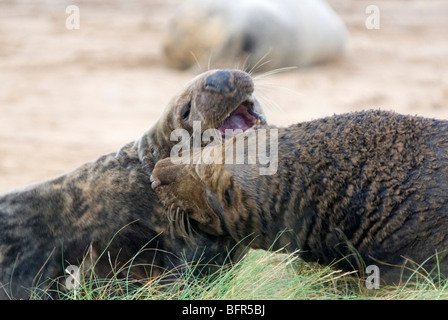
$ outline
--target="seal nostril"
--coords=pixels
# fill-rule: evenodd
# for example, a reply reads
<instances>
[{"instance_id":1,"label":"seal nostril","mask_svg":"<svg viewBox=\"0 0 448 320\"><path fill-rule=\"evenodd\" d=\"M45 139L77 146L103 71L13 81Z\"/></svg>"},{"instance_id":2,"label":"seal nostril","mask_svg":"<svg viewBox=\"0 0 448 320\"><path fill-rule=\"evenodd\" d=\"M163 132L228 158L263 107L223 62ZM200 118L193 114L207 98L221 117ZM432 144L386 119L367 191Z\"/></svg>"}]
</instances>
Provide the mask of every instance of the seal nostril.
<instances>
[{"instance_id":1,"label":"seal nostril","mask_svg":"<svg viewBox=\"0 0 448 320\"><path fill-rule=\"evenodd\" d=\"M231 74L229 71L219 70L214 73L206 78L205 87L206 89L214 91L220 93L230 93L234 91L235 87L231 78Z\"/></svg>"}]
</instances>

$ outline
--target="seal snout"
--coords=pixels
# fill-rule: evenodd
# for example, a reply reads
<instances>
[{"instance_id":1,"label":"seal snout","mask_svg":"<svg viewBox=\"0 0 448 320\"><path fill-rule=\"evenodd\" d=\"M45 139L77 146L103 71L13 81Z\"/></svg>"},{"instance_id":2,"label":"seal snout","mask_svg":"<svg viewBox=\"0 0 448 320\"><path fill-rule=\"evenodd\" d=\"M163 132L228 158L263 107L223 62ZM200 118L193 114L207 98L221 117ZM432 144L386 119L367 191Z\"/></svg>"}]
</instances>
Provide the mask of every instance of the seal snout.
<instances>
[{"instance_id":1,"label":"seal snout","mask_svg":"<svg viewBox=\"0 0 448 320\"><path fill-rule=\"evenodd\" d=\"M205 87L206 89L214 91L218 93L231 93L235 91L235 85L230 71L224 70L219 70L214 73L210 75L206 78Z\"/></svg>"}]
</instances>

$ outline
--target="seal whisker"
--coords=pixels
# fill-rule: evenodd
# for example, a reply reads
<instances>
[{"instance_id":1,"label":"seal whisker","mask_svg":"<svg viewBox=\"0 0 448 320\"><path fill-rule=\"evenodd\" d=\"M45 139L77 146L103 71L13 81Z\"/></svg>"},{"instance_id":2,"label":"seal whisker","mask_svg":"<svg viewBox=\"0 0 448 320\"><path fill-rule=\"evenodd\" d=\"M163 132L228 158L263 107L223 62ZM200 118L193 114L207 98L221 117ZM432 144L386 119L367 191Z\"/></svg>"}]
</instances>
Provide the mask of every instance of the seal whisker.
<instances>
[{"instance_id":1,"label":"seal whisker","mask_svg":"<svg viewBox=\"0 0 448 320\"><path fill-rule=\"evenodd\" d=\"M207 71L210 71L211 69L212 53L210 50L209 54L207 67Z\"/></svg>"},{"instance_id":2,"label":"seal whisker","mask_svg":"<svg viewBox=\"0 0 448 320\"><path fill-rule=\"evenodd\" d=\"M169 224L168 225L170 234L172 237L176 237L180 236L186 240L190 245L191 243L192 237L194 233L190 222L187 216L184 211L179 208L174 208L173 204L167 212L168 220Z\"/></svg>"},{"instance_id":3,"label":"seal whisker","mask_svg":"<svg viewBox=\"0 0 448 320\"><path fill-rule=\"evenodd\" d=\"M254 81L259 80L272 75L285 72L291 71L297 69L297 66L289 66L291 67L286 67L278 68L271 70L265 72L253 77L253 79Z\"/></svg>"},{"instance_id":4,"label":"seal whisker","mask_svg":"<svg viewBox=\"0 0 448 320\"><path fill-rule=\"evenodd\" d=\"M273 96L266 91L274 89L278 92L278 89L286 90L288 93L292 93L300 98L303 97L303 93L285 86L280 85L266 82L262 83L259 81L266 81L266 78L258 78L258 82L255 83L257 90L257 95L265 109L274 106L274 109L284 112L286 111L276 102L275 98L270 97Z\"/></svg>"},{"instance_id":5,"label":"seal whisker","mask_svg":"<svg viewBox=\"0 0 448 320\"><path fill-rule=\"evenodd\" d=\"M272 109L280 111L285 112L285 109L280 106L277 102L272 99L267 96L269 95L259 92L258 96L261 102L262 100L263 104L263 105L266 110Z\"/></svg>"},{"instance_id":6,"label":"seal whisker","mask_svg":"<svg viewBox=\"0 0 448 320\"><path fill-rule=\"evenodd\" d=\"M195 53L192 51L188 52L193 56L193 58L195 61L200 71L200 73L203 73L204 72L200 64L200 63L197 58Z\"/></svg>"},{"instance_id":7,"label":"seal whisker","mask_svg":"<svg viewBox=\"0 0 448 320\"><path fill-rule=\"evenodd\" d=\"M247 73L251 75L255 73L256 73L256 71L272 61L271 59L263 62L271 53L272 51L272 47L270 47L268 51L259 59Z\"/></svg>"},{"instance_id":8,"label":"seal whisker","mask_svg":"<svg viewBox=\"0 0 448 320\"><path fill-rule=\"evenodd\" d=\"M249 60L252 55L253 54L247 54L246 57L242 63L241 70L245 70L249 68Z\"/></svg>"}]
</instances>

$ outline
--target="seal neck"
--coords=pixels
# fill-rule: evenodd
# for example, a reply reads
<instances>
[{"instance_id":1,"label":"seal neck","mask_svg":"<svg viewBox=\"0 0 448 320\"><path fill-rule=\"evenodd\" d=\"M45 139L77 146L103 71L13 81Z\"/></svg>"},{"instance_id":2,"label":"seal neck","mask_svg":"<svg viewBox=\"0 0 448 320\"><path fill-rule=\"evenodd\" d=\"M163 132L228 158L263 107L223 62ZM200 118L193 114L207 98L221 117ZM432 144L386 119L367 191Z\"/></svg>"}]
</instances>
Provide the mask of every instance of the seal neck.
<instances>
[{"instance_id":1,"label":"seal neck","mask_svg":"<svg viewBox=\"0 0 448 320\"><path fill-rule=\"evenodd\" d=\"M153 128L144 133L142 137L138 140L136 142L138 153L139 158L142 164L143 169L149 174L152 174L154 167L156 162L162 159L166 158L170 156L170 150L172 142L169 141L169 137L170 135L165 132L167 128L163 128L157 123Z\"/></svg>"}]
</instances>

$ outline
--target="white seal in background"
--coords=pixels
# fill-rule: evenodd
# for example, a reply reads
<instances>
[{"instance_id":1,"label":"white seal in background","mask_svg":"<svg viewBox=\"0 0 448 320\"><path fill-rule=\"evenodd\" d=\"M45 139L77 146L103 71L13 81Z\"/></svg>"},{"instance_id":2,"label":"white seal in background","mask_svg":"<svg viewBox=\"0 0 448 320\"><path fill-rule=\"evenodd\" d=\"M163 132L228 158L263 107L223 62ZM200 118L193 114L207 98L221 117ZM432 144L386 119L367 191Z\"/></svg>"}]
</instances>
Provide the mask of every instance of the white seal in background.
<instances>
[{"instance_id":1,"label":"white seal in background","mask_svg":"<svg viewBox=\"0 0 448 320\"><path fill-rule=\"evenodd\" d=\"M333 60L341 57L345 52L347 37L347 30L342 20L324 0L192 0L186 2L171 18L164 40L164 54L166 62L169 66L180 69L186 69L200 65L201 68L233 68L237 67L250 71L259 72L286 67L302 67Z\"/></svg>"}]
</instances>

